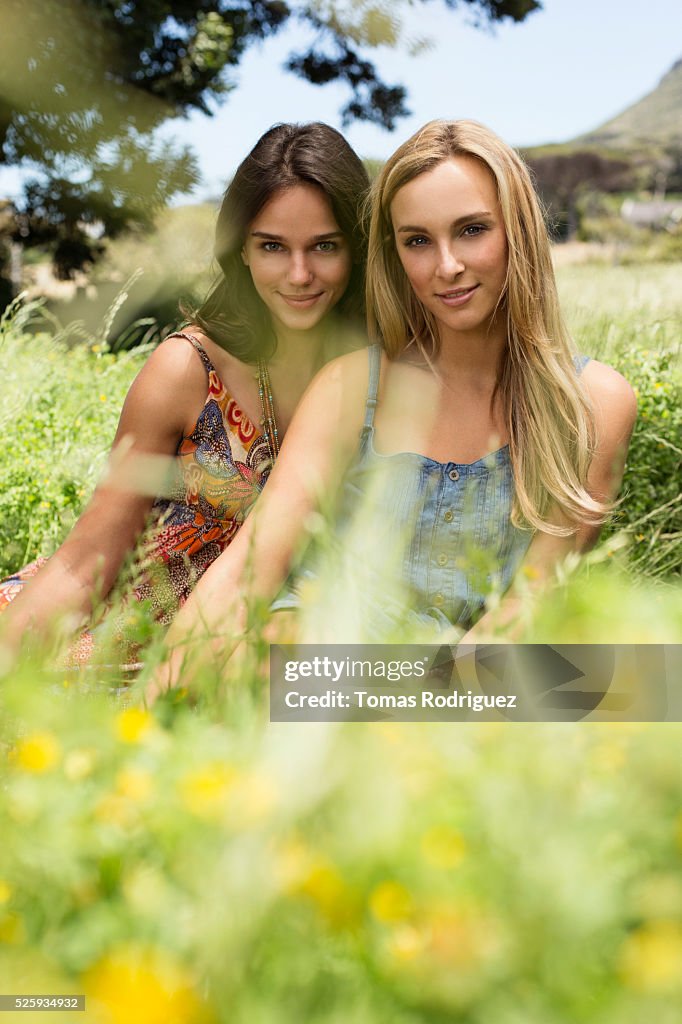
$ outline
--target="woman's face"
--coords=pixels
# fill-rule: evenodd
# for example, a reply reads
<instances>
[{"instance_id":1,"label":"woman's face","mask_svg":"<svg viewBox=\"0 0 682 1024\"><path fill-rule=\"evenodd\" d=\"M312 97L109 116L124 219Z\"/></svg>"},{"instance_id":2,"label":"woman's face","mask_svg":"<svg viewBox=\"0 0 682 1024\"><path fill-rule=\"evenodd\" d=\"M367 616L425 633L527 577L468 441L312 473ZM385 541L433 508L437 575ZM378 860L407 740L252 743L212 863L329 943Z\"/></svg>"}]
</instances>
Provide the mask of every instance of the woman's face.
<instances>
[{"instance_id":1,"label":"woman's face","mask_svg":"<svg viewBox=\"0 0 682 1024\"><path fill-rule=\"evenodd\" d=\"M242 251L242 258L249 268L255 288L273 318L274 326L296 331L313 329L341 299L348 285L352 264L350 247L336 220L329 201L322 191L313 185L298 184L275 196L267 202L249 226Z\"/></svg>"},{"instance_id":2,"label":"woman's face","mask_svg":"<svg viewBox=\"0 0 682 1024\"><path fill-rule=\"evenodd\" d=\"M451 157L418 176L397 191L390 208L397 251L404 270L417 297L434 316L440 328L441 341L449 335L489 329L504 288L507 269L507 239L493 175L483 163L471 156Z\"/></svg>"}]
</instances>

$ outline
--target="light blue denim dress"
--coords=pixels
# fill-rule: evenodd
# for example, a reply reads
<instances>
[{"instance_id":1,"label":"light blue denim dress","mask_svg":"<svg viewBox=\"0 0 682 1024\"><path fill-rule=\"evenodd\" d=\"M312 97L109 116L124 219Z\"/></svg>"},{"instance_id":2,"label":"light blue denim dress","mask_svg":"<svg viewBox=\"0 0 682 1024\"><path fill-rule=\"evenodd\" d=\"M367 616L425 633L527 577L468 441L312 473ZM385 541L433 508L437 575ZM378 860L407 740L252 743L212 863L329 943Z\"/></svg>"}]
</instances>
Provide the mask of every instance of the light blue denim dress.
<instances>
[{"instance_id":1,"label":"light blue denim dress","mask_svg":"<svg viewBox=\"0 0 682 1024\"><path fill-rule=\"evenodd\" d=\"M359 573L375 577L389 561L410 606L409 619L442 629L456 625L466 629L482 614L489 594L507 590L530 544L533 531L516 528L511 521L514 486L508 445L472 463L440 462L417 453L405 452L385 456L375 451L374 428L382 350L376 345L369 348L369 380L365 416L358 453L346 473L337 525L341 544ZM307 559L272 608L291 608L297 605L297 580L316 574Z\"/></svg>"}]
</instances>

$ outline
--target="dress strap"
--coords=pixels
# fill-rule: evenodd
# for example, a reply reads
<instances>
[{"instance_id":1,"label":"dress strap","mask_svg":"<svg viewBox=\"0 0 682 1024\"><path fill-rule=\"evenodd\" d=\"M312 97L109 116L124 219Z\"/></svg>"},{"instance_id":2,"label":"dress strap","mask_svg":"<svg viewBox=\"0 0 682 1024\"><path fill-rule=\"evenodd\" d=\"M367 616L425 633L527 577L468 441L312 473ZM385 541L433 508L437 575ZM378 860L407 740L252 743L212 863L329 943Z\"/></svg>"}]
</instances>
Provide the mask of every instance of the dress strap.
<instances>
[{"instance_id":1,"label":"dress strap","mask_svg":"<svg viewBox=\"0 0 682 1024\"><path fill-rule=\"evenodd\" d=\"M590 356L588 355L580 354L574 357L574 363L577 375L580 376L584 368L590 360Z\"/></svg>"},{"instance_id":2,"label":"dress strap","mask_svg":"<svg viewBox=\"0 0 682 1024\"><path fill-rule=\"evenodd\" d=\"M372 435L374 428L374 421L377 402L381 360L381 348L377 343L368 348L369 371L368 384L364 421L360 437L362 448Z\"/></svg>"},{"instance_id":3,"label":"dress strap","mask_svg":"<svg viewBox=\"0 0 682 1024\"><path fill-rule=\"evenodd\" d=\"M179 330L167 335L166 339L173 337L179 337L188 341L197 352L207 372L212 372L217 373L213 364L204 348L196 338L192 334Z\"/></svg>"}]
</instances>

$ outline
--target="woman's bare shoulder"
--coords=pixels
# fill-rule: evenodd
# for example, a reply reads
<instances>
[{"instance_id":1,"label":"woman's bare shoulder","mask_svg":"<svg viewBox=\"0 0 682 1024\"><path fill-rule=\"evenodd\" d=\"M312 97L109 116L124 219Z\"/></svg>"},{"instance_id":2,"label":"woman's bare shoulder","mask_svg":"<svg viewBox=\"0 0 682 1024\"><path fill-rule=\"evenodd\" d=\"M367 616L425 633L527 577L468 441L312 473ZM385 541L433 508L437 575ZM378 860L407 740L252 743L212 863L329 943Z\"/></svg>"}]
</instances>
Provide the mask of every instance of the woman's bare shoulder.
<instances>
[{"instance_id":1,"label":"woman's bare shoulder","mask_svg":"<svg viewBox=\"0 0 682 1024\"><path fill-rule=\"evenodd\" d=\"M366 389L369 375L370 357L370 349L366 347L337 357L327 363L315 376L314 382L320 382L321 386L327 388L340 387L353 391L358 387Z\"/></svg>"},{"instance_id":2,"label":"woman's bare shoulder","mask_svg":"<svg viewBox=\"0 0 682 1024\"><path fill-rule=\"evenodd\" d=\"M118 434L129 432L141 437L149 431L173 435L181 433L194 423L205 402L207 391L207 372L198 353L187 340L177 336L169 336L150 355L133 382L124 403Z\"/></svg>"},{"instance_id":3,"label":"woman's bare shoulder","mask_svg":"<svg viewBox=\"0 0 682 1024\"><path fill-rule=\"evenodd\" d=\"M611 433L620 437L629 436L635 421L637 412L637 400L634 390L627 380L613 367L595 360L590 360L583 369L582 380L591 400L600 433Z\"/></svg>"},{"instance_id":4,"label":"woman's bare shoulder","mask_svg":"<svg viewBox=\"0 0 682 1024\"><path fill-rule=\"evenodd\" d=\"M151 370L165 379L178 382L191 378L206 384L207 374L203 362L199 354L183 332L168 335L154 350L143 367L143 371ZM201 339L196 339L201 345Z\"/></svg>"},{"instance_id":5,"label":"woman's bare shoulder","mask_svg":"<svg viewBox=\"0 0 682 1024\"><path fill-rule=\"evenodd\" d=\"M588 392L592 398L630 407L634 413L636 409L636 398L634 390L625 377L612 367L599 361L591 359L586 365L582 374L583 381Z\"/></svg>"}]
</instances>

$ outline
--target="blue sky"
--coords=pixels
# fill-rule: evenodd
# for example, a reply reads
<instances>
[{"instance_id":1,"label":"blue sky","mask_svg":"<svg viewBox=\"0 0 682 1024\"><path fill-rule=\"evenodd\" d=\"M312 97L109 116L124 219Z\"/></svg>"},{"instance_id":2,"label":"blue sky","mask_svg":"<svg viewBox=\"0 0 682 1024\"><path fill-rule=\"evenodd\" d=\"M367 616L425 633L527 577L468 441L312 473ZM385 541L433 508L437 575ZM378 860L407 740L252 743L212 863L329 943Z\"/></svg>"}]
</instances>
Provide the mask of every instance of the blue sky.
<instances>
[{"instance_id":1,"label":"blue sky","mask_svg":"<svg viewBox=\"0 0 682 1024\"><path fill-rule=\"evenodd\" d=\"M384 158L422 123L434 117L471 117L486 123L512 144L523 145L566 140L598 125L650 91L682 53L682 5L679 0L544 0L544 8L519 24L502 24L491 33L473 28L465 8L454 12L435 2L416 5L406 26L408 36L425 35L435 40L431 49L417 57L386 48L373 52L386 81L400 81L408 87L412 116L400 122L392 134L362 123L351 126L344 132L361 156ZM202 115L168 123L163 133L191 145L198 154L203 180L196 197L221 192L240 159L271 124L284 120L322 120L341 128L338 111L348 96L341 86L314 87L281 70L288 52L305 44L306 37L297 26L248 53L237 72L237 87L212 119ZM16 175L0 173L0 196L16 188Z\"/></svg>"},{"instance_id":2,"label":"blue sky","mask_svg":"<svg viewBox=\"0 0 682 1024\"><path fill-rule=\"evenodd\" d=\"M411 117L400 122L393 134L368 125L354 124L344 131L361 156L386 157L412 132L432 117L472 117L490 126L512 144L523 145L566 140L596 126L651 90L675 61L682 57L682 5L679 0L545 0L543 9L519 24L504 23L492 33L474 29L465 10L449 11L442 2L416 5L407 33L432 36L435 45L419 58L391 50L375 51L379 67L388 81L401 81L408 86ZM281 120L323 120L341 128L338 113L348 93L341 86L313 87L280 70L288 52L303 40L299 28L270 41L249 54L239 70L239 85L213 119L198 117L172 125L175 136L192 144L200 154L207 191L219 192L245 152L270 125Z\"/></svg>"}]
</instances>

